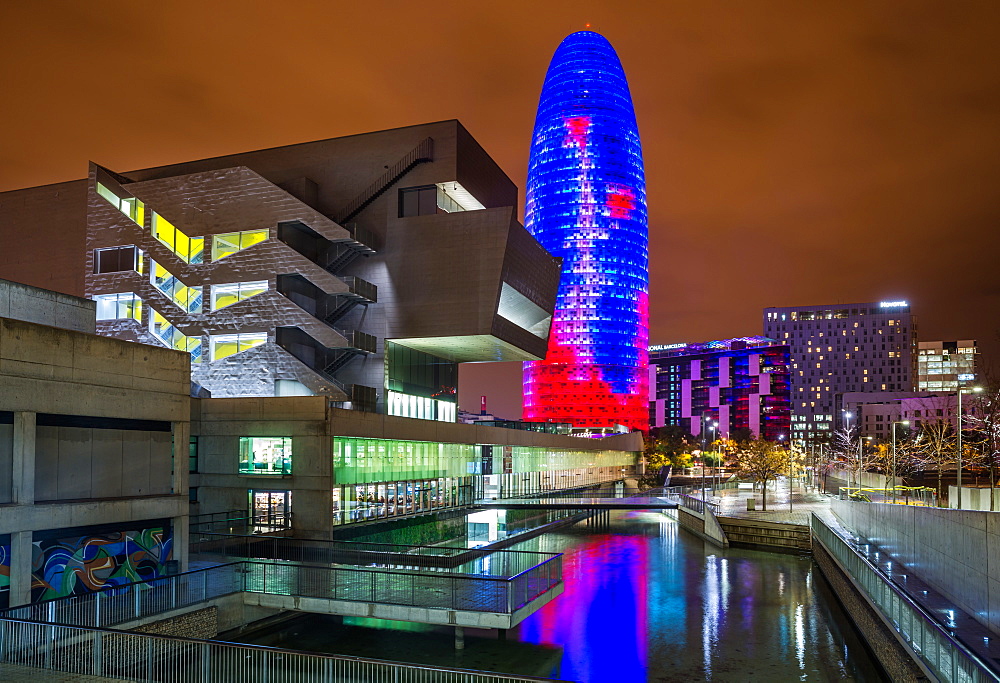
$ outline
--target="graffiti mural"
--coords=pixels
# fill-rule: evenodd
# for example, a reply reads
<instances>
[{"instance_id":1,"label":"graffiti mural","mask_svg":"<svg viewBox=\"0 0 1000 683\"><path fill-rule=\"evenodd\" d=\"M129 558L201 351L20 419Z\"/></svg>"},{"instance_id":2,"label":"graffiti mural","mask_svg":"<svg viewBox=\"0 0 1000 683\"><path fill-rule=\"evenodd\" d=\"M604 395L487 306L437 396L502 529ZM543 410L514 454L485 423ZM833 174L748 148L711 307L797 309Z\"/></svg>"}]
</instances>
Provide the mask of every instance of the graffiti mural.
<instances>
[{"instance_id":1,"label":"graffiti mural","mask_svg":"<svg viewBox=\"0 0 1000 683\"><path fill-rule=\"evenodd\" d=\"M11 559L10 535L0 535L0 609L5 609L9 606L10 586L10 571Z\"/></svg>"},{"instance_id":2,"label":"graffiti mural","mask_svg":"<svg viewBox=\"0 0 1000 683\"><path fill-rule=\"evenodd\" d=\"M164 574L164 563L171 559L172 539L169 526L161 524L150 528L89 532L85 529L76 530L82 533L34 542L32 562L32 601L36 601L90 592L111 586L156 578Z\"/></svg>"}]
</instances>

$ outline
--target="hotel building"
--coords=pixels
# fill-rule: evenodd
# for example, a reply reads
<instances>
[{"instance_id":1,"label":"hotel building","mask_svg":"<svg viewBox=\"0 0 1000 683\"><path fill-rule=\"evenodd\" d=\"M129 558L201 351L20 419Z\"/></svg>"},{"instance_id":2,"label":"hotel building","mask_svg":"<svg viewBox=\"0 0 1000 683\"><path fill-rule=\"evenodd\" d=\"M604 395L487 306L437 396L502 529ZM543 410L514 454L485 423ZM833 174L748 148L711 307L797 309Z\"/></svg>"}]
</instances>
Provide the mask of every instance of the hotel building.
<instances>
[{"instance_id":1,"label":"hotel building","mask_svg":"<svg viewBox=\"0 0 1000 683\"><path fill-rule=\"evenodd\" d=\"M845 409L839 395L848 392L895 392L912 390L916 374L916 320L905 300L832 305L768 308L763 311L763 330L765 335L790 346L791 438L800 443L828 440L830 432L843 424Z\"/></svg>"}]
</instances>

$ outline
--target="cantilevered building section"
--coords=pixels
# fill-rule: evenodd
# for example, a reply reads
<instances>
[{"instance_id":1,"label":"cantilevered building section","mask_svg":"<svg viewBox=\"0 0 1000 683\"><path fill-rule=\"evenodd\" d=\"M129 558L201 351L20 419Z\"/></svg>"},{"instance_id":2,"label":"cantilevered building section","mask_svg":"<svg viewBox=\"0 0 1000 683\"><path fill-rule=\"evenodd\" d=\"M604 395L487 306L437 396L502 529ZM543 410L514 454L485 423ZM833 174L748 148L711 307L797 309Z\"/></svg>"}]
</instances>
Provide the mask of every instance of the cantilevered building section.
<instances>
[{"instance_id":1,"label":"cantilevered building section","mask_svg":"<svg viewBox=\"0 0 1000 683\"><path fill-rule=\"evenodd\" d=\"M524 364L524 420L568 422L583 428L613 428L616 424L639 430L648 429L648 238L646 194L640 141L625 73L611 44L602 36L587 30L569 35L557 49L544 81L531 146L525 214L525 226L552 255L564 258L546 360Z\"/></svg>"},{"instance_id":2,"label":"cantilevered building section","mask_svg":"<svg viewBox=\"0 0 1000 683\"><path fill-rule=\"evenodd\" d=\"M516 221L517 188L458 121L446 121L119 173L92 163L86 180L0 194L0 238L12 247L0 256L0 273L97 300L98 333L190 352L193 381L216 397L323 395L342 407L454 422L457 410L457 363L469 361L521 361L543 358L559 275L559 263ZM38 249L51 245L59 272L49 276L38 263Z\"/></svg>"}]
</instances>

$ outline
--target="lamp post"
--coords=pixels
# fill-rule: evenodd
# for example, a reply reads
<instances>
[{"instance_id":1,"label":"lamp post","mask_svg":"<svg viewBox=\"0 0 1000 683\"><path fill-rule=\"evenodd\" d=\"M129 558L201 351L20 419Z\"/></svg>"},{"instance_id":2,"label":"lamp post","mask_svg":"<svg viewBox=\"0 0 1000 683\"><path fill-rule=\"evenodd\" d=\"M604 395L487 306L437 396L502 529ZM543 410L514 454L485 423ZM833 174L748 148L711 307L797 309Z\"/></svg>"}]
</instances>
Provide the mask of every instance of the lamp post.
<instances>
[{"instance_id":1,"label":"lamp post","mask_svg":"<svg viewBox=\"0 0 1000 683\"><path fill-rule=\"evenodd\" d=\"M792 467L791 450L789 447L788 456L788 463L789 499L789 511L792 512ZM779 443L780 441L784 448L784 444L785 434L778 435Z\"/></svg>"},{"instance_id":2,"label":"lamp post","mask_svg":"<svg viewBox=\"0 0 1000 683\"><path fill-rule=\"evenodd\" d=\"M967 393L982 392L982 387L973 387L969 390L959 387L957 393L958 420L957 421L957 464L958 468L957 475L957 491L958 489L956 508L962 509L962 481L963 459L962 436L962 428L964 417L962 405L962 394Z\"/></svg>"},{"instance_id":3,"label":"lamp post","mask_svg":"<svg viewBox=\"0 0 1000 683\"><path fill-rule=\"evenodd\" d=\"M848 442L848 446L850 439L850 420L853 414L849 411L844 410L843 413L845 420L845 426ZM851 483L851 476L849 472L849 478L848 483L850 489ZM860 449L860 442L859 444L859 451Z\"/></svg>"},{"instance_id":4,"label":"lamp post","mask_svg":"<svg viewBox=\"0 0 1000 683\"><path fill-rule=\"evenodd\" d=\"M714 441L717 427L718 423L715 421L710 421L708 427L710 432L709 445ZM709 480L712 484L712 492L714 496L714 489L715 485L714 483L715 465L713 464L712 469L713 470L712 475ZM703 453L703 468L704 466L704 460L705 456ZM714 455L713 457L713 463L714 463Z\"/></svg>"},{"instance_id":5,"label":"lamp post","mask_svg":"<svg viewBox=\"0 0 1000 683\"><path fill-rule=\"evenodd\" d=\"M892 428L892 474L893 496L893 503L896 503L896 465L897 461L896 440L896 425L902 424L908 426L910 421L905 420L901 421L893 422L891 426Z\"/></svg>"}]
</instances>

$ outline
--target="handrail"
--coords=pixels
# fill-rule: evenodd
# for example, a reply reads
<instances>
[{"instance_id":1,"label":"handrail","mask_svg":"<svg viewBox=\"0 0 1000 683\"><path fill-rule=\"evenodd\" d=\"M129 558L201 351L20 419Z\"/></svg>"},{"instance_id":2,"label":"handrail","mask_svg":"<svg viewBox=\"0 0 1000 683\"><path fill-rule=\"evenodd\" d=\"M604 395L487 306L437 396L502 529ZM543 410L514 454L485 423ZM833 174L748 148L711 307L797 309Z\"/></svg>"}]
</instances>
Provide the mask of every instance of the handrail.
<instances>
[{"instance_id":1,"label":"handrail","mask_svg":"<svg viewBox=\"0 0 1000 683\"><path fill-rule=\"evenodd\" d=\"M882 573L877 566L855 548L816 514L811 512L811 527L815 538L838 560L838 564L853 578L861 581L864 577L857 576L846 566L835 549L829 546L835 541L866 567L871 575L877 577L881 584L904 603L907 608L918 616L923 624L930 627L938 636L948 642L958 655L962 656L978 669L980 674L987 676L985 680L1000 681L1000 674L973 651L940 624L921 604ZM914 649L912 645L912 636L902 632L891 614L887 614L882 606L869 591L859 586L868 596L895 629L907 643L911 652L933 671L943 673L935 662L929 661L924 655L927 648Z\"/></svg>"},{"instance_id":2,"label":"handrail","mask_svg":"<svg viewBox=\"0 0 1000 683\"><path fill-rule=\"evenodd\" d=\"M343 208L336 218L336 222L342 225L354 217L373 200L379 196L391 185L414 166L419 163L433 160L433 138L427 137L401 159L372 182L363 190L348 204Z\"/></svg>"},{"instance_id":3,"label":"handrail","mask_svg":"<svg viewBox=\"0 0 1000 683\"><path fill-rule=\"evenodd\" d=\"M54 629L78 633L84 636L99 637L104 634L120 638L134 638L152 643L165 641L196 646L200 649L209 646L241 652L259 652L266 656L284 657L289 656L318 661L331 660L375 667L384 667L417 671L422 675L426 672L435 672L451 676L472 677L463 680L498 682L507 681L521 683L551 683L556 680L526 675L518 675L435 665L422 665L354 656L311 652L254 644L235 643L218 640L204 640L181 636L121 630L103 627L67 625L54 625L43 621L5 617L0 616L0 624L17 624L38 627L39 631L44 631L49 642L56 641ZM19 651L17 642L6 642L8 648L0 654L0 663L20 663L10 656ZM32 669L61 671L50 662L43 660L45 667L23 665ZM95 654L101 655L99 648L95 648ZM81 661L75 662L77 666L85 663ZM74 669L72 673L85 673Z\"/></svg>"}]
</instances>

